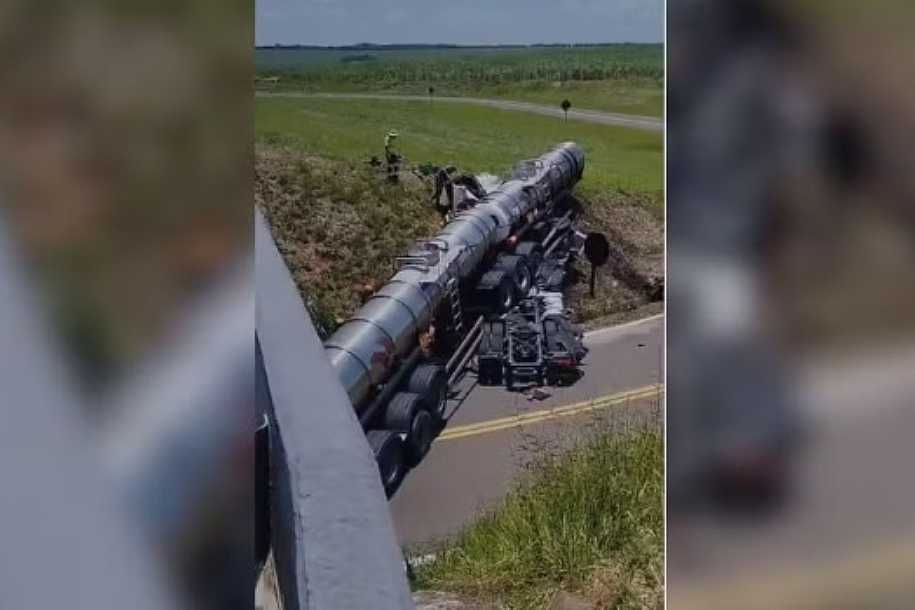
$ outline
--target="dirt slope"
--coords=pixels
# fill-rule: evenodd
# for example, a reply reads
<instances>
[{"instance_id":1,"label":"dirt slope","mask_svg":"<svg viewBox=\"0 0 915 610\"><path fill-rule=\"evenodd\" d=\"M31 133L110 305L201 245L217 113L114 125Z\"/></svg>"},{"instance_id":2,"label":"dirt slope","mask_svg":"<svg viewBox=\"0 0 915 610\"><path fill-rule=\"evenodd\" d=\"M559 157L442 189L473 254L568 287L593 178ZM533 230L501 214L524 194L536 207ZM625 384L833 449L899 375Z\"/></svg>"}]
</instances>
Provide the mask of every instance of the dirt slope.
<instances>
[{"instance_id":1,"label":"dirt slope","mask_svg":"<svg viewBox=\"0 0 915 610\"><path fill-rule=\"evenodd\" d=\"M279 247L316 322L326 333L354 312L364 297L378 288L393 275L393 259L405 251L411 241L433 235L441 226L441 218L431 205L432 182L405 171L399 185L386 184L382 172L366 164L331 160L284 148L260 145L256 151L255 180L255 201L264 210ZM582 229L605 231L614 247L614 262L599 272L596 299L588 297L588 263L577 263L581 281L570 289L569 306L576 311L577 322L633 319L660 310L656 284L651 282L663 276L663 226L651 212L652 202L644 195L616 191L582 201L585 213Z\"/></svg>"}]
</instances>

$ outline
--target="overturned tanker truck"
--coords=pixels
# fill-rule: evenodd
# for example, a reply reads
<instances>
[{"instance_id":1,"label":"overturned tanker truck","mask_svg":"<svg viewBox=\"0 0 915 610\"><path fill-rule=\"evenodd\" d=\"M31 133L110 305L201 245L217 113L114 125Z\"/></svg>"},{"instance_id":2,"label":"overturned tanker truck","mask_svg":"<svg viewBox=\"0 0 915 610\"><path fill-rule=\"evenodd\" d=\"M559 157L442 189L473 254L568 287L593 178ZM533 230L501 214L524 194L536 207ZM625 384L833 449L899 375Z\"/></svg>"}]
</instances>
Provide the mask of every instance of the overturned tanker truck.
<instances>
[{"instance_id":1,"label":"overturned tanker truck","mask_svg":"<svg viewBox=\"0 0 915 610\"><path fill-rule=\"evenodd\" d=\"M569 263L581 249L585 237L573 227L577 212L570 192L584 172L584 153L576 143L564 143L538 158L520 163L510 177L473 205L455 214L435 238L416 242L406 255L396 259L393 277L324 343L325 352L359 417L377 461L386 492L392 496L408 470L422 459L446 421L449 391L474 359L480 383L519 385L559 384L577 377L579 364L586 352L581 343L582 335L570 324L563 309L561 289Z\"/></svg>"}]
</instances>

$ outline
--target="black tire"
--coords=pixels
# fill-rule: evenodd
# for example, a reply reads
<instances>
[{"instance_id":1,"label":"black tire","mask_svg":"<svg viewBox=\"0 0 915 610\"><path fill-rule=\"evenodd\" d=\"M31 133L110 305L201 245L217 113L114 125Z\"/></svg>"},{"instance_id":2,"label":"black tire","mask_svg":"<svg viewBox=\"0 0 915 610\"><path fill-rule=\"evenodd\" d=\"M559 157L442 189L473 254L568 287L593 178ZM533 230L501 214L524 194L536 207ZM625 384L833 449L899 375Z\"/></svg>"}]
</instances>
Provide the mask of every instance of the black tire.
<instances>
[{"instance_id":1,"label":"black tire","mask_svg":"<svg viewBox=\"0 0 915 610\"><path fill-rule=\"evenodd\" d=\"M499 298L497 311L500 313L505 313L511 310L515 304L515 297L514 282L509 276L505 275L502 282L499 287Z\"/></svg>"},{"instance_id":2,"label":"black tire","mask_svg":"<svg viewBox=\"0 0 915 610\"><path fill-rule=\"evenodd\" d=\"M533 279L536 279L537 272L543 259L543 249L540 243L533 241L521 241L515 249L514 254L525 257Z\"/></svg>"},{"instance_id":3,"label":"black tire","mask_svg":"<svg viewBox=\"0 0 915 610\"><path fill-rule=\"evenodd\" d=\"M429 411L424 409L418 412L412 421L411 428L406 441L408 463L412 466L418 465L428 453L431 448L432 443L436 435L437 424L432 415Z\"/></svg>"},{"instance_id":4,"label":"black tire","mask_svg":"<svg viewBox=\"0 0 915 610\"><path fill-rule=\"evenodd\" d=\"M478 348L478 353L483 354L502 354L504 343L504 323L500 320L493 321L484 323L482 333L480 344Z\"/></svg>"},{"instance_id":5,"label":"black tire","mask_svg":"<svg viewBox=\"0 0 915 610\"><path fill-rule=\"evenodd\" d=\"M478 349L478 382L483 385L499 385L502 381L502 357L504 345L504 323L500 320L484 322L481 340Z\"/></svg>"},{"instance_id":6,"label":"black tire","mask_svg":"<svg viewBox=\"0 0 915 610\"><path fill-rule=\"evenodd\" d=\"M503 270L511 280L514 292L517 299L521 299L525 297L532 286L533 278L531 271L527 263L526 257L515 255L501 255L497 260L497 268Z\"/></svg>"},{"instance_id":7,"label":"black tire","mask_svg":"<svg viewBox=\"0 0 915 610\"><path fill-rule=\"evenodd\" d=\"M503 349L505 333L505 322L502 320L495 320L490 323L491 334L499 352Z\"/></svg>"},{"instance_id":8,"label":"black tire","mask_svg":"<svg viewBox=\"0 0 915 610\"><path fill-rule=\"evenodd\" d=\"M397 392L389 403L385 412L384 425L386 429L406 434L405 445L407 461L410 465L415 465L429 452L434 435L435 422L432 415L420 395L412 392Z\"/></svg>"},{"instance_id":9,"label":"black tire","mask_svg":"<svg viewBox=\"0 0 915 610\"><path fill-rule=\"evenodd\" d=\"M385 411L383 425L385 429L408 433L414 416L417 411L425 409L425 406L420 395L412 392L397 392L389 402Z\"/></svg>"},{"instance_id":10,"label":"black tire","mask_svg":"<svg viewBox=\"0 0 915 610\"><path fill-rule=\"evenodd\" d=\"M483 386L496 386L502 384L502 369L495 363L490 362L492 366L480 366L477 382Z\"/></svg>"},{"instance_id":11,"label":"black tire","mask_svg":"<svg viewBox=\"0 0 915 610\"><path fill-rule=\"evenodd\" d=\"M410 375L405 385L406 390L420 395L436 423L443 421L447 411L448 383L447 374L443 366L428 363L417 366Z\"/></svg>"},{"instance_id":12,"label":"black tire","mask_svg":"<svg viewBox=\"0 0 915 610\"><path fill-rule=\"evenodd\" d=\"M392 496L403 480L408 468L406 451L403 441L398 433L387 430L369 430L366 436L378 466L381 479L385 492L388 498Z\"/></svg>"},{"instance_id":13,"label":"black tire","mask_svg":"<svg viewBox=\"0 0 915 610\"><path fill-rule=\"evenodd\" d=\"M502 381L502 356L505 339L503 335L503 324L501 320L494 320L483 324L483 332L477 352L477 380L482 385L499 385Z\"/></svg>"},{"instance_id":14,"label":"black tire","mask_svg":"<svg viewBox=\"0 0 915 610\"><path fill-rule=\"evenodd\" d=\"M505 313L513 307L515 302L515 295L512 278L502 269L494 269L485 273L478 284L477 293L477 301L479 305L494 312Z\"/></svg>"}]
</instances>

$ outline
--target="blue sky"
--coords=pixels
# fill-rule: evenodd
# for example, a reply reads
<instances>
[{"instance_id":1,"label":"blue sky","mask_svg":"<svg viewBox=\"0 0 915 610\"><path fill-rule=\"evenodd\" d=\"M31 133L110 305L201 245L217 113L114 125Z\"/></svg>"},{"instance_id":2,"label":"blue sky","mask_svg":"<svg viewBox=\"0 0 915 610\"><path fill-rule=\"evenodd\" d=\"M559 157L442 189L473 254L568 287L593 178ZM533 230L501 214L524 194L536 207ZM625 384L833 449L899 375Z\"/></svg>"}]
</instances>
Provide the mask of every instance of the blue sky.
<instances>
[{"instance_id":1,"label":"blue sky","mask_svg":"<svg viewBox=\"0 0 915 610\"><path fill-rule=\"evenodd\" d=\"M661 42L663 37L663 0L292 0L256 0L256 41L257 45L288 44L339 45L363 42L381 43L527 44L545 42Z\"/></svg>"}]
</instances>

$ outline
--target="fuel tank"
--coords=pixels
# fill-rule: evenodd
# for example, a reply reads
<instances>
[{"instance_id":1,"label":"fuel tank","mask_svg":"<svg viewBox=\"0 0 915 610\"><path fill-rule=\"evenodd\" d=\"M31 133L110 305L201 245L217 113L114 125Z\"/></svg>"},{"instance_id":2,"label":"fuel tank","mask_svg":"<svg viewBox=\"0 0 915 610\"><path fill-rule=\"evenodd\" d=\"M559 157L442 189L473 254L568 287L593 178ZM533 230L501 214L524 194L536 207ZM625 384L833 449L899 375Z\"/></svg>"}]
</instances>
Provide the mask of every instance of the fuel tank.
<instances>
[{"instance_id":1,"label":"fuel tank","mask_svg":"<svg viewBox=\"0 0 915 610\"><path fill-rule=\"evenodd\" d=\"M476 273L490 250L497 247L522 224L530 212L541 212L570 191L583 175L585 158L583 150L574 142L566 142L533 160L522 162L516 166L512 177L470 210L460 213L435 236L424 243L424 252L410 252L410 261L397 271L389 282L371 298L325 342L325 351L358 413L364 409L379 384L383 384L416 346L419 334L426 331L441 300L448 280L452 278L464 279Z\"/></svg>"}]
</instances>

